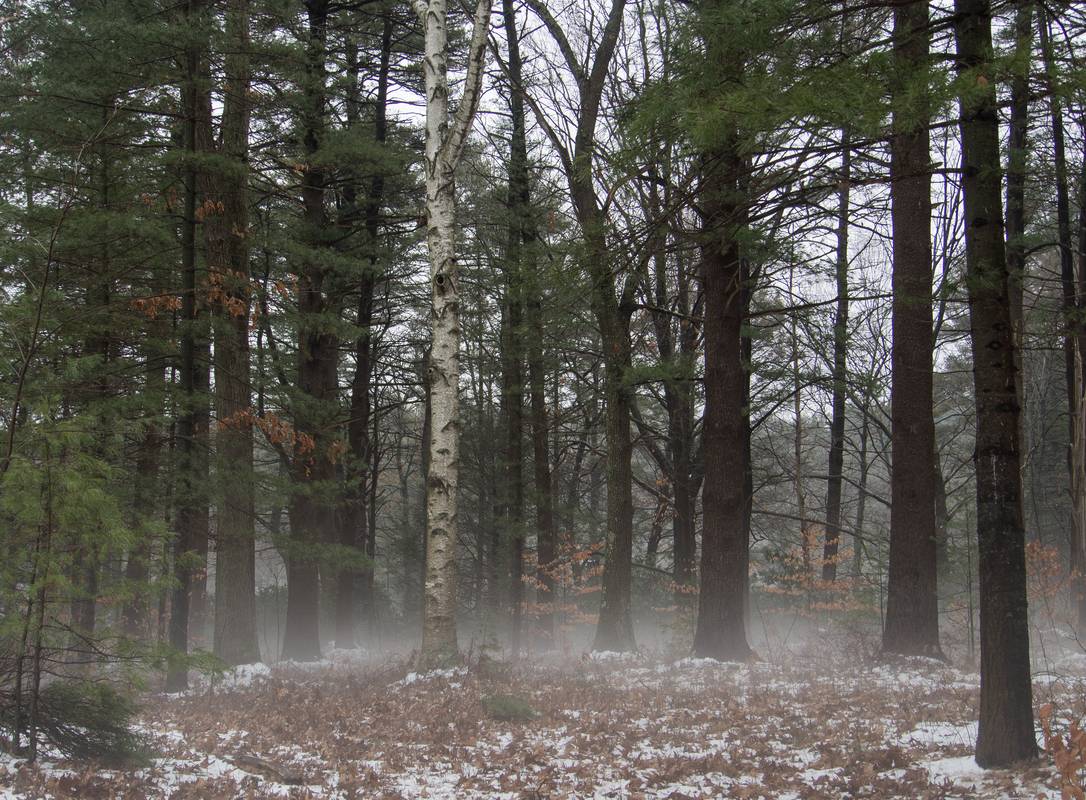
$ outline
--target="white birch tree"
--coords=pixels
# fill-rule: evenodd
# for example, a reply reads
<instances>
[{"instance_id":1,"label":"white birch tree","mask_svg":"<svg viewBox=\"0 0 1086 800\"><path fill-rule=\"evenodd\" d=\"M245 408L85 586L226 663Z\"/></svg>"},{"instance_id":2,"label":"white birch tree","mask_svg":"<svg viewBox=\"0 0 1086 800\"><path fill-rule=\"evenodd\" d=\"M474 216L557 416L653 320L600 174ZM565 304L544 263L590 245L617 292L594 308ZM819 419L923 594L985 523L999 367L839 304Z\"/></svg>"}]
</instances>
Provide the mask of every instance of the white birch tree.
<instances>
[{"instance_id":1,"label":"white birch tree","mask_svg":"<svg viewBox=\"0 0 1086 800\"><path fill-rule=\"evenodd\" d=\"M459 464L459 293L455 247L455 171L480 100L482 78L492 0L477 0L463 95L454 114L449 118L447 0L414 0L413 7L423 24L426 107L425 167L426 171L426 228L432 296L432 341L429 365L429 393L431 416L427 486L426 561L421 662L433 666L458 661L456 626L456 581L457 495Z\"/></svg>"}]
</instances>

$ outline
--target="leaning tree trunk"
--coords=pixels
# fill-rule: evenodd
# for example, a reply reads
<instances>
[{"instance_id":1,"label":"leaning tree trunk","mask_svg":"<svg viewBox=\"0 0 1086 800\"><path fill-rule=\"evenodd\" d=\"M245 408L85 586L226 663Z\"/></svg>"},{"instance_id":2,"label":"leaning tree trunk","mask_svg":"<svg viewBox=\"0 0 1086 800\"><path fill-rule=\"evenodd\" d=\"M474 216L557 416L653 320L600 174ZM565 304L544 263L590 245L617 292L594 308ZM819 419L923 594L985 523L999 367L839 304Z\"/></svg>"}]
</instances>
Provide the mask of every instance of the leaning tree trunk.
<instances>
[{"instance_id":1,"label":"leaning tree trunk","mask_svg":"<svg viewBox=\"0 0 1086 800\"><path fill-rule=\"evenodd\" d=\"M891 526L886 617L882 644L883 652L941 657L938 622L934 464L931 211L928 109L924 91L917 92L917 81L926 81L929 57L929 0L916 0L894 8L893 134L891 144L891 195L893 235L892 385L891 390L892 439Z\"/></svg>"},{"instance_id":2,"label":"leaning tree trunk","mask_svg":"<svg viewBox=\"0 0 1086 800\"><path fill-rule=\"evenodd\" d=\"M425 177L426 195L426 229L431 281L431 346L428 375L430 423L428 447L426 549L426 577L424 590L423 633L420 662L432 666L459 660L456 626L456 553L459 462L459 290L455 246L455 171L479 102L484 57L491 4L489 0L479 0L475 10L464 93L451 124L449 119L447 60L447 0L415 0L413 7L423 24L425 53L423 62L426 96Z\"/></svg>"},{"instance_id":3,"label":"leaning tree trunk","mask_svg":"<svg viewBox=\"0 0 1086 800\"><path fill-rule=\"evenodd\" d=\"M1036 756L1037 748L1033 723L1022 499L1019 418L1016 383L1014 331L1011 318L1009 277L1003 239L999 123L992 70L991 6L988 0L955 0L957 60L965 91L960 98L964 219L977 430L974 455L979 553L981 652L980 710L976 760L983 767L998 767Z\"/></svg>"}]
</instances>

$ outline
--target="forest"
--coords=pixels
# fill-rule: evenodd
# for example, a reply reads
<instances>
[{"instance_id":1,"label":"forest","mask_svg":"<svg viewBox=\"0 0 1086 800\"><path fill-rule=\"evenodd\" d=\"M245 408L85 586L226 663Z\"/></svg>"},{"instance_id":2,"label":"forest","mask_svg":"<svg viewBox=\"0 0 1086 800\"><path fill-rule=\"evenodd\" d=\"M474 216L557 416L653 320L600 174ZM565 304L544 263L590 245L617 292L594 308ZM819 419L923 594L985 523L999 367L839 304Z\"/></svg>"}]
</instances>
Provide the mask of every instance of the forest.
<instances>
[{"instance_id":1,"label":"forest","mask_svg":"<svg viewBox=\"0 0 1086 800\"><path fill-rule=\"evenodd\" d=\"M0 798L1086 798L1086 366L1086 5L1068 0L69 0L0 1Z\"/></svg>"}]
</instances>

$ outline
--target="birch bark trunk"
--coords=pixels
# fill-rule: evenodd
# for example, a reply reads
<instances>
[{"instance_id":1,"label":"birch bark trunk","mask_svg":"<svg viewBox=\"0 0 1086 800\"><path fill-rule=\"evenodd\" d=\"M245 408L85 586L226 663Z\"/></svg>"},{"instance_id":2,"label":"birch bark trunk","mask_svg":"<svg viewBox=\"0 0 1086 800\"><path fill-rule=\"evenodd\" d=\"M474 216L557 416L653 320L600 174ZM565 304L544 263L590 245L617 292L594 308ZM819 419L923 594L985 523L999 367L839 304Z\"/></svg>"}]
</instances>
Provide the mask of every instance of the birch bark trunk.
<instances>
[{"instance_id":1,"label":"birch bark trunk","mask_svg":"<svg viewBox=\"0 0 1086 800\"><path fill-rule=\"evenodd\" d=\"M455 171L479 101L491 0L480 0L476 6L464 95L453 118L449 120L447 0L418 0L412 5L424 25L424 71L426 99L426 233L430 266L432 335L429 368L430 423L426 515L427 538L421 662L431 666L454 662L459 658L456 627L456 583L457 491L459 472L459 293L455 247Z\"/></svg>"}]
</instances>

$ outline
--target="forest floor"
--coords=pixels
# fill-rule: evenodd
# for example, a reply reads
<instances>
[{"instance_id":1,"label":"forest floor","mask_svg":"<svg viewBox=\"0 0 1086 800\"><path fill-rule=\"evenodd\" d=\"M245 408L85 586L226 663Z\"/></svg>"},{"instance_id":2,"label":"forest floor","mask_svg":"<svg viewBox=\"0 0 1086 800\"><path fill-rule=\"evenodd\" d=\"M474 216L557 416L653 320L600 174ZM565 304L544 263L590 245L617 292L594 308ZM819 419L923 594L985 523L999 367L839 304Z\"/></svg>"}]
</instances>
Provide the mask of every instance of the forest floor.
<instances>
[{"instance_id":1,"label":"forest floor","mask_svg":"<svg viewBox=\"0 0 1086 800\"><path fill-rule=\"evenodd\" d=\"M129 771L113 771L57 761L30 766L0 759L0 798L416 798L1059 798L1059 777L1049 756L1018 770L985 772L976 767L971 754L976 732L978 675L933 661L891 663L813 656L740 664L608 654L550 663L542 659L512 667L496 662L421 674L411 671L406 660L378 660L338 652L318 664L242 667L217 683L177 696L150 696L139 720L156 753L151 766ZM1061 721L1086 715L1086 658L1066 659L1035 678L1036 704L1052 702Z\"/></svg>"}]
</instances>

